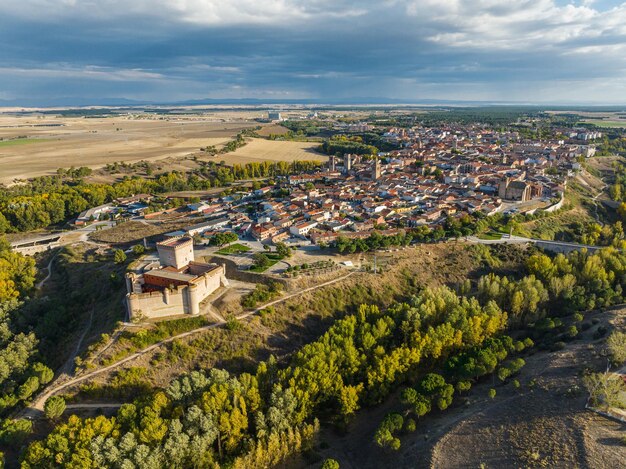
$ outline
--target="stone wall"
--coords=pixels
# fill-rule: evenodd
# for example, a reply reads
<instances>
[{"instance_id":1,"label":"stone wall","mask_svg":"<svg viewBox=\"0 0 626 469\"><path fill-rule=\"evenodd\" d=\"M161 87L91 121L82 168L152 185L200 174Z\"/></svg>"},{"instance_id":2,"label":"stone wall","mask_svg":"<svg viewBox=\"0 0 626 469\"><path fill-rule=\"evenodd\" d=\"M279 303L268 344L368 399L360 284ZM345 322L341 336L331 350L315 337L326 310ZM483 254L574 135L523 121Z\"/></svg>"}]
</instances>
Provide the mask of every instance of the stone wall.
<instances>
[{"instance_id":1,"label":"stone wall","mask_svg":"<svg viewBox=\"0 0 626 469\"><path fill-rule=\"evenodd\" d=\"M161 318L169 316L184 314L196 315L200 313L200 303L223 284L224 268L218 268L204 274L192 281L190 285L181 285L172 289L166 288L162 291L146 293L130 293L126 295L126 305L130 320L144 318Z\"/></svg>"},{"instance_id":2,"label":"stone wall","mask_svg":"<svg viewBox=\"0 0 626 469\"><path fill-rule=\"evenodd\" d=\"M136 294L127 294L126 298L127 308L131 320L144 318L159 318L187 313L188 307L188 303L187 286L181 286L172 290L166 289L161 292L155 292Z\"/></svg>"},{"instance_id":3,"label":"stone wall","mask_svg":"<svg viewBox=\"0 0 626 469\"><path fill-rule=\"evenodd\" d=\"M206 262L215 264L224 265L226 269L226 276L227 278L249 283L258 283L267 284L272 282L281 284L287 290L292 284L286 279L281 278L244 270L240 270L237 263L227 258L215 256L209 256L205 258Z\"/></svg>"}]
</instances>

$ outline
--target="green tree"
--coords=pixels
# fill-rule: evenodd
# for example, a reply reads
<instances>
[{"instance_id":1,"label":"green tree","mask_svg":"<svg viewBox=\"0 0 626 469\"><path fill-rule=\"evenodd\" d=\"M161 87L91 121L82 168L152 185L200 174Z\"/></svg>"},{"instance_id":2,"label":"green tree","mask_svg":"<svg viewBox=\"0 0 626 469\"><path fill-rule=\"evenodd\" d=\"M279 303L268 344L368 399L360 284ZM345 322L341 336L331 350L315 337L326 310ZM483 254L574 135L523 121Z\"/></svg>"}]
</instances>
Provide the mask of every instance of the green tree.
<instances>
[{"instance_id":1,"label":"green tree","mask_svg":"<svg viewBox=\"0 0 626 469\"><path fill-rule=\"evenodd\" d=\"M291 257L292 253L292 250L284 243L279 243L281 242L277 243L276 244L276 250L277 254L283 258L287 258Z\"/></svg>"},{"instance_id":2,"label":"green tree","mask_svg":"<svg viewBox=\"0 0 626 469\"><path fill-rule=\"evenodd\" d=\"M608 372L604 373L592 373L583 377L583 382L589 393L589 397L592 405L603 407L613 407L626 408L626 402L624 398L626 391L626 386L621 376L617 374Z\"/></svg>"},{"instance_id":3,"label":"green tree","mask_svg":"<svg viewBox=\"0 0 626 469\"><path fill-rule=\"evenodd\" d=\"M46 400L44 407L44 412L47 418L51 420L56 420L62 415L65 410L66 406L65 400L60 396L53 396Z\"/></svg>"},{"instance_id":4,"label":"green tree","mask_svg":"<svg viewBox=\"0 0 626 469\"><path fill-rule=\"evenodd\" d=\"M398 432L402 429L404 421L402 415L395 413L391 413L386 416L377 430L374 436L374 441L378 446L396 451L400 449L400 440L394 436L394 432Z\"/></svg>"},{"instance_id":5,"label":"green tree","mask_svg":"<svg viewBox=\"0 0 626 469\"><path fill-rule=\"evenodd\" d=\"M5 419L0 424L0 443L5 445L18 446L32 433L33 424L31 420L23 419Z\"/></svg>"},{"instance_id":6,"label":"green tree","mask_svg":"<svg viewBox=\"0 0 626 469\"><path fill-rule=\"evenodd\" d=\"M127 257L124 251L120 249L116 249L114 252L114 262L117 264L122 264L126 261Z\"/></svg>"},{"instance_id":7,"label":"green tree","mask_svg":"<svg viewBox=\"0 0 626 469\"><path fill-rule=\"evenodd\" d=\"M620 365L626 362L626 333L619 331L615 331L608 337L607 342L608 349L612 362L616 365Z\"/></svg>"},{"instance_id":8,"label":"green tree","mask_svg":"<svg viewBox=\"0 0 626 469\"><path fill-rule=\"evenodd\" d=\"M339 465L338 461L329 458L324 461L321 467L321 469L340 469L340 465Z\"/></svg>"},{"instance_id":9,"label":"green tree","mask_svg":"<svg viewBox=\"0 0 626 469\"><path fill-rule=\"evenodd\" d=\"M254 266L255 266L260 269L261 269L265 268L269 266L271 262L269 258L266 254L260 253L255 253L253 256Z\"/></svg>"}]
</instances>

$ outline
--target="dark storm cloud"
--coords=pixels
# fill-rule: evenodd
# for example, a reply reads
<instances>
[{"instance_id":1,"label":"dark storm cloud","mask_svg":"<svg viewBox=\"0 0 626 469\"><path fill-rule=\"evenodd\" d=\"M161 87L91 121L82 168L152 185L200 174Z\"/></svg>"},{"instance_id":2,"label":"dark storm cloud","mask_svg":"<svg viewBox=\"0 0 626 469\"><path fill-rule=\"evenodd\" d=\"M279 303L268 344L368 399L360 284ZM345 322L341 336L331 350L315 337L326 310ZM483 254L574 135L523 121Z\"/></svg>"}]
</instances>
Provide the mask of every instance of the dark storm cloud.
<instances>
[{"instance_id":1,"label":"dark storm cloud","mask_svg":"<svg viewBox=\"0 0 626 469\"><path fill-rule=\"evenodd\" d=\"M121 97L162 101L209 97L325 98L330 99L363 96L409 99L435 98L537 101L626 102L626 27L626 6L607 3L569 4L547 0L509 2L497 0L462 1L408 0L359 2L272 0L257 2L250 0L213 1L209 0L151 1L135 0L130 7L120 0L84 1L4 1L0 7L0 98Z\"/></svg>"}]
</instances>

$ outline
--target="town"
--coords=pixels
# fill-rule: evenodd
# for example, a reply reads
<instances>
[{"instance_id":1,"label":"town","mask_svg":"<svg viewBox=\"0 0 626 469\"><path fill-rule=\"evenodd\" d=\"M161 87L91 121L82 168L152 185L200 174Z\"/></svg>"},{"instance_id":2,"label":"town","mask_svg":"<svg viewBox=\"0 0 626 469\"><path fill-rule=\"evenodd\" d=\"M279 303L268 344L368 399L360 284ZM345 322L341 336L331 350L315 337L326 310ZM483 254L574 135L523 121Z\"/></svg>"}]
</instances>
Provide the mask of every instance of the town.
<instances>
[{"instance_id":1,"label":"town","mask_svg":"<svg viewBox=\"0 0 626 469\"><path fill-rule=\"evenodd\" d=\"M525 213L554 208L561 201L568 179L581 168L581 160L593 156L596 148L587 142L589 134L573 134L572 139L552 142L537 142L520 139L514 132L501 133L476 131L460 128L436 129L389 129L384 138L402 142L402 149L376 155L347 154L330 157L326 167L318 171L279 178L275 185L246 190L222 197L209 197L165 211L148 211L152 195L140 194L82 212L74 222L78 227L97 220L139 215L148 219L187 212L198 217L199 222L167 236L191 235L199 242L206 241L218 232L231 231L243 237L249 236L261 242L285 242L300 246L305 239L314 244L334 242L338 237L359 238L368 237L375 229L390 234L402 229L423 226L435 228L449 219L457 219L478 212L488 215L499 213ZM594 133L592 138L600 138L600 133ZM576 138L583 135L585 144Z\"/></svg>"}]
</instances>

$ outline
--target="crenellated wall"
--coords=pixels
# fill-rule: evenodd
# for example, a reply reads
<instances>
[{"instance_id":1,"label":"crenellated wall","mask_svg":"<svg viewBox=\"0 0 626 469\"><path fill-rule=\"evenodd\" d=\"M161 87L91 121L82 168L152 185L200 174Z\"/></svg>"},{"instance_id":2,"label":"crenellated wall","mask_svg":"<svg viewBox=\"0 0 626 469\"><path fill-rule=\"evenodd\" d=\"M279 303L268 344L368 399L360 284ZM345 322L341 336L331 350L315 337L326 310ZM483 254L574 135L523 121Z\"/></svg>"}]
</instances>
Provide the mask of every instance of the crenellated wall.
<instances>
[{"instance_id":1,"label":"crenellated wall","mask_svg":"<svg viewBox=\"0 0 626 469\"><path fill-rule=\"evenodd\" d=\"M144 318L161 318L169 316L184 314L196 315L200 313L200 303L219 288L225 284L225 266L220 266L200 275L188 285L180 285L173 288L166 288L162 291L143 293L138 293L131 288L133 292L126 294L126 303L129 320ZM127 277L127 287L132 285L138 278L137 274L129 273Z\"/></svg>"}]
</instances>

